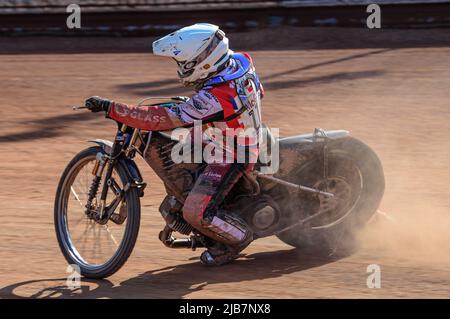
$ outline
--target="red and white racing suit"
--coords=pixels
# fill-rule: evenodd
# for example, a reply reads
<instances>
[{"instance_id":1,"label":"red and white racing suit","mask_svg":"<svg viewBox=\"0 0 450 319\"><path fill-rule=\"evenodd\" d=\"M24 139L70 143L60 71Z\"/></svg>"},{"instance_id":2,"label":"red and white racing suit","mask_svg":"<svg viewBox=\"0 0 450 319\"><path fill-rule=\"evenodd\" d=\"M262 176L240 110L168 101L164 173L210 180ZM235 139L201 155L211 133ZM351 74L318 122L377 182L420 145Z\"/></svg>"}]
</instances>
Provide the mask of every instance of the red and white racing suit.
<instances>
[{"instance_id":1,"label":"red and white racing suit","mask_svg":"<svg viewBox=\"0 0 450 319\"><path fill-rule=\"evenodd\" d=\"M246 147L248 151L252 155L250 163L222 162L208 164L195 183L184 203L183 212L184 219L199 231L209 237L228 245L238 245L248 240L251 233L243 223L218 208L225 197L242 175L245 170L252 170L258 153L258 137L260 129L261 117L260 102L264 92L257 76L250 56L245 53L233 55L228 66L213 78L217 81L207 81L203 87L193 96L185 102L175 104L171 107L163 106L146 106L142 107L113 103L108 116L117 121L132 127L150 131L160 131L173 129L179 127L191 127L195 120L201 120L210 127L215 127L230 135L230 129L240 129L239 134L243 130L252 129L255 134L242 138L236 133L237 145ZM247 62L246 72L242 73L236 72ZM232 74L239 74L238 78L233 78Z\"/></svg>"}]
</instances>

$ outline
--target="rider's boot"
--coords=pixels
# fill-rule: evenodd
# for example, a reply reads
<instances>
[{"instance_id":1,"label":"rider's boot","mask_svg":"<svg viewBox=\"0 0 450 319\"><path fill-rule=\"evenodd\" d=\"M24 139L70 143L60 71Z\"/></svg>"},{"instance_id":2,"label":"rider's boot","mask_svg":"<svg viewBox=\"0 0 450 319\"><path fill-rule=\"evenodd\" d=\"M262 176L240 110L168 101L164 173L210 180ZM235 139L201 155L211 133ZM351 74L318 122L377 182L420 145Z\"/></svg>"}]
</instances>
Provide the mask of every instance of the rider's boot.
<instances>
[{"instance_id":1,"label":"rider's boot","mask_svg":"<svg viewBox=\"0 0 450 319\"><path fill-rule=\"evenodd\" d=\"M211 246L201 254L200 259L201 263L206 266L218 266L223 265L229 263L233 261L239 257L241 251L242 251L250 244L252 240L250 239L246 241L246 242L236 246L228 246L224 244L217 242L215 245Z\"/></svg>"}]
</instances>

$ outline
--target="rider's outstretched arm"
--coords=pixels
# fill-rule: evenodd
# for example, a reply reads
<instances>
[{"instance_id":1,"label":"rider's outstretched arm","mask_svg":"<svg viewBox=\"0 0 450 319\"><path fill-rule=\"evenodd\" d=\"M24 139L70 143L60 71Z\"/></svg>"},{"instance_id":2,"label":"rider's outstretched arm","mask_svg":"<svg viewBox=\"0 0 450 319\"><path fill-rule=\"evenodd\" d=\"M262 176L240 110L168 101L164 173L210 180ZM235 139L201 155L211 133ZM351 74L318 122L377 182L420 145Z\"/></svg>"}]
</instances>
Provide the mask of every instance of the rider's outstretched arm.
<instances>
[{"instance_id":1,"label":"rider's outstretched arm","mask_svg":"<svg viewBox=\"0 0 450 319\"><path fill-rule=\"evenodd\" d=\"M154 105L156 106L139 106L127 105L115 102L112 102L107 116L119 122L135 128L151 131L159 131L168 130L183 126L187 123L183 123L176 113L166 106Z\"/></svg>"},{"instance_id":2,"label":"rider's outstretched arm","mask_svg":"<svg viewBox=\"0 0 450 319\"><path fill-rule=\"evenodd\" d=\"M190 99L180 103L175 103L170 106L165 105L141 106L128 105L111 101L98 97L92 97L86 100L86 107L94 112L105 111L107 116L119 122L135 128L151 131L160 131L173 129L179 127L191 127L196 119L205 121L223 119L223 110L218 100L210 93L205 91L201 91Z\"/></svg>"}]
</instances>

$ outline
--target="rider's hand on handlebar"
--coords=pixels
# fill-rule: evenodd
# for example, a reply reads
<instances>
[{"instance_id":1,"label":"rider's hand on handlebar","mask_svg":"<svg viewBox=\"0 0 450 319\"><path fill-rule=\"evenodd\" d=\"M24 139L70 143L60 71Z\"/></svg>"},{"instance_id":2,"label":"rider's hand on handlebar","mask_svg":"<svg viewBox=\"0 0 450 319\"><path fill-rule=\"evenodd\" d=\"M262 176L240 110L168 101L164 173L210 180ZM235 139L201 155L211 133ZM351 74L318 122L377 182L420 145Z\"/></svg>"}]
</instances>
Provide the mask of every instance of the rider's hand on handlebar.
<instances>
[{"instance_id":1,"label":"rider's hand on handlebar","mask_svg":"<svg viewBox=\"0 0 450 319\"><path fill-rule=\"evenodd\" d=\"M99 112L103 111L107 113L108 115L112 101L96 96L92 96L85 101L85 107L91 111L92 112Z\"/></svg>"}]
</instances>

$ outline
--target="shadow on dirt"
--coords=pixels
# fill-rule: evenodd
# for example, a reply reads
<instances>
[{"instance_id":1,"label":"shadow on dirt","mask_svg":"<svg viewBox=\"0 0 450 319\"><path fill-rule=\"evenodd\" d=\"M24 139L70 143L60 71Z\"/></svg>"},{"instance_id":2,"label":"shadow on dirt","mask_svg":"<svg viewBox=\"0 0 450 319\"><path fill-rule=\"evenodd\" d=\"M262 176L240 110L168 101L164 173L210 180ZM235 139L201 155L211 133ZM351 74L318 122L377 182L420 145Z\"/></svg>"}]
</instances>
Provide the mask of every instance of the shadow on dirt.
<instances>
[{"instance_id":1,"label":"shadow on dirt","mask_svg":"<svg viewBox=\"0 0 450 319\"><path fill-rule=\"evenodd\" d=\"M35 129L23 132L1 135L0 136L0 143L8 143L20 141L26 141L56 137L62 135L66 127L70 126L71 123L78 122L85 122L97 120L98 121L103 118L89 112L82 113L78 113L53 116L19 123Z\"/></svg>"},{"instance_id":2,"label":"shadow on dirt","mask_svg":"<svg viewBox=\"0 0 450 319\"><path fill-rule=\"evenodd\" d=\"M306 87L311 85L324 84L336 81L349 81L379 76L383 76L384 72L379 70L367 70L369 71L351 72L341 72L327 75L323 76L314 77L306 79L300 79L284 81L270 81L263 84L265 89L272 91L281 89Z\"/></svg>"},{"instance_id":3,"label":"shadow on dirt","mask_svg":"<svg viewBox=\"0 0 450 319\"><path fill-rule=\"evenodd\" d=\"M82 287L74 289L68 288L65 284L67 278L34 280L17 283L0 289L0 298L180 298L185 297L194 292L200 291L208 285L220 283L230 283L275 278L317 267L339 260L341 257L315 257L301 254L295 249L258 253L245 256L234 263L220 268L209 268L202 266L199 262L187 263L171 267L167 267L146 272L115 285L108 280L96 280L82 279ZM18 293L22 289L36 291L26 296ZM47 284L47 288L42 288L46 283L54 283L57 285ZM33 290L34 286L39 287Z\"/></svg>"},{"instance_id":4,"label":"shadow on dirt","mask_svg":"<svg viewBox=\"0 0 450 319\"><path fill-rule=\"evenodd\" d=\"M130 92L135 95L144 97L147 96L164 96L191 95L193 94L193 90L189 88L183 87L181 83L174 76L174 78L151 82L128 83L115 86L121 91L128 94Z\"/></svg>"},{"instance_id":5,"label":"shadow on dirt","mask_svg":"<svg viewBox=\"0 0 450 319\"><path fill-rule=\"evenodd\" d=\"M262 78L262 82L265 89L273 91L290 88L299 88L313 85L324 84L336 81L349 81L379 76L383 75L385 71L377 70L367 70L369 71L347 72L341 72L315 77L290 80L269 81L265 81L265 78ZM187 88L179 86L181 85L173 80L171 80L170 83L176 83L168 87L153 89L148 89L154 86L152 85L145 89L145 83L137 83L134 85L122 85L118 87L128 94L131 93L138 96L165 96L192 95L192 91ZM127 87L127 90L122 88Z\"/></svg>"},{"instance_id":6,"label":"shadow on dirt","mask_svg":"<svg viewBox=\"0 0 450 319\"><path fill-rule=\"evenodd\" d=\"M275 73L267 76L261 79L267 81L271 79L280 77L280 76L293 74L299 72L313 69L329 65L350 61L356 59L363 58L395 50L390 48L385 49L375 50L358 54L354 54L340 58L328 60L321 62L304 66L286 71Z\"/></svg>"},{"instance_id":7,"label":"shadow on dirt","mask_svg":"<svg viewBox=\"0 0 450 319\"><path fill-rule=\"evenodd\" d=\"M356 59L365 58L373 55L380 54L394 50L389 48L357 54L354 54L340 58L325 61L300 67L286 71L271 74L261 78L262 83L266 89L273 91L286 88L297 88L312 85L323 84L335 81L354 80L378 76L382 76L384 72L380 70L371 70L355 72L340 72L317 77L288 80L275 80L281 76L294 74L299 72L313 69L333 64L350 61ZM184 87L174 79L167 79L155 82L143 82L122 84L117 86L119 90L127 93L131 93L138 96L156 96L160 95L165 96L188 95L192 94L192 90Z\"/></svg>"}]
</instances>

